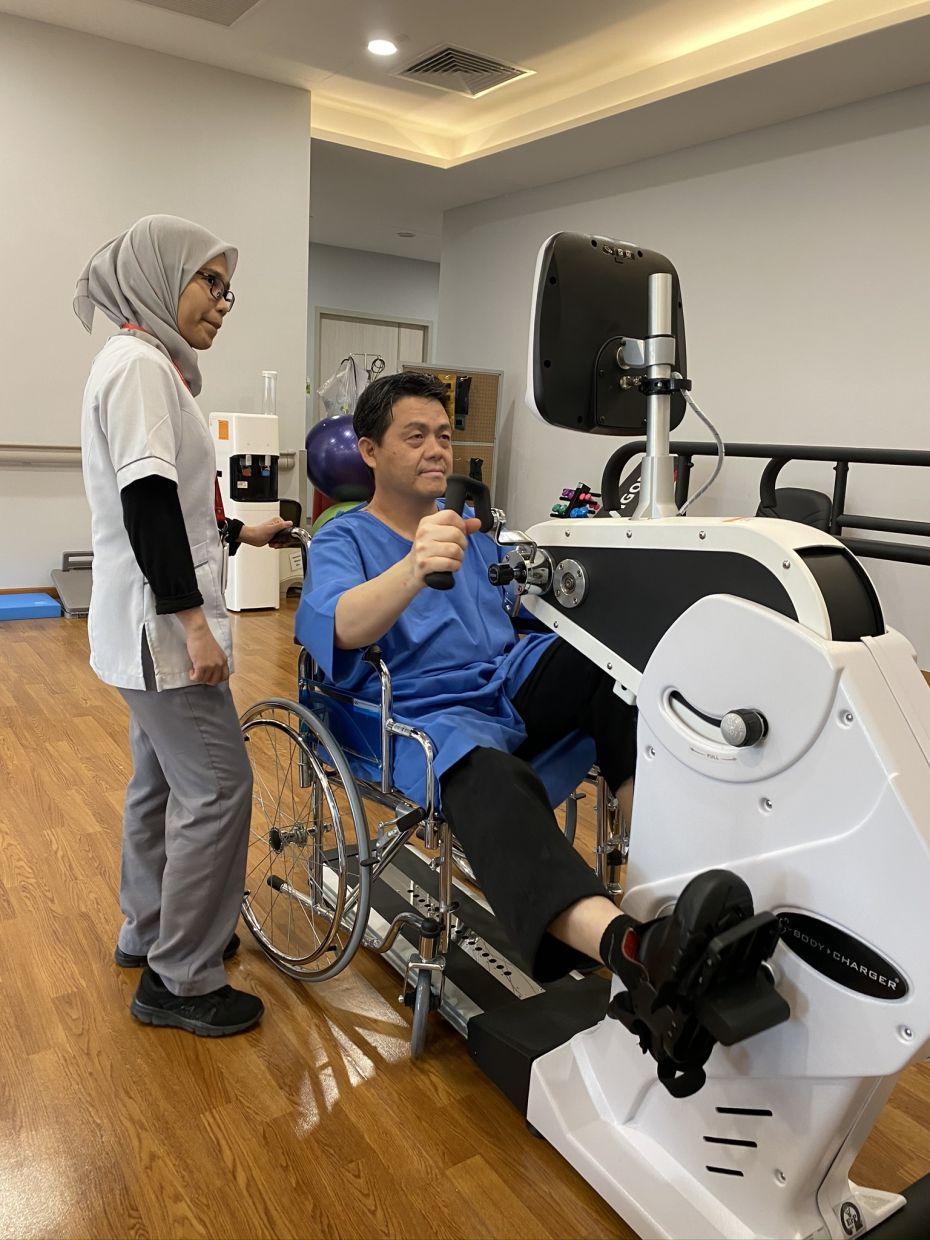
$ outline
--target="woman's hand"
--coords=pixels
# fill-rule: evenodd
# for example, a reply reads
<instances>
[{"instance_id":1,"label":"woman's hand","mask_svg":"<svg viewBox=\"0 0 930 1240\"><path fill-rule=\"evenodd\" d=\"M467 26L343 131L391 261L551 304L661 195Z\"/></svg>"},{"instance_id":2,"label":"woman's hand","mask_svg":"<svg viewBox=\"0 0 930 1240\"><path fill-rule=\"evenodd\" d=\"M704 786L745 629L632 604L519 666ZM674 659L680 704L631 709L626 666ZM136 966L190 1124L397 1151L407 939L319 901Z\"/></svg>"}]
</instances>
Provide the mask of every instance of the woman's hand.
<instances>
[{"instance_id":1,"label":"woman's hand","mask_svg":"<svg viewBox=\"0 0 930 1240\"><path fill-rule=\"evenodd\" d=\"M187 650L192 665L189 675L190 682L196 684L217 685L229 679L229 669L226 654L216 640L207 622L202 608L198 607L176 613L185 630Z\"/></svg>"},{"instance_id":2,"label":"woman's hand","mask_svg":"<svg viewBox=\"0 0 930 1240\"><path fill-rule=\"evenodd\" d=\"M267 545L293 527L293 522L275 516L262 524L252 526L244 525L239 534L239 543L260 547ZM283 540L277 545L282 546L286 545Z\"/></svg>"}]
</instances>

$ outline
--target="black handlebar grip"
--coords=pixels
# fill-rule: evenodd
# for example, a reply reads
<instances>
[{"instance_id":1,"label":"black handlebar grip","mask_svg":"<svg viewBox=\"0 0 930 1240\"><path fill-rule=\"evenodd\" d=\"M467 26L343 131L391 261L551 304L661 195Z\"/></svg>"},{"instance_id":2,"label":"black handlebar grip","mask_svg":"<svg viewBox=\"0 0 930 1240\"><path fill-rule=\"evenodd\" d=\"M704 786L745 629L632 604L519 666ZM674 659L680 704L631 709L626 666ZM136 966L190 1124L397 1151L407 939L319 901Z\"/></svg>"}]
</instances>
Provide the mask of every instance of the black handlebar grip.
<instances>
[{"instance_id":1,"label":"black handlebar grip","mask_svg":"<svg viewBox=\"0 0 930 1240\"><path fill-rule=\"evenodd\" d=\"M472 499L476 517L481 521L480 530L488 533L493 527L493 516L491 506L489 488L483 482L461 475L450 475L447 481L447 487L445 495L445 507L462 516L467 499ZM452 588L454 581L452 572L441 571L427 574L425 583L433 589L448 590Z\"/></svg>"}]
</instances>

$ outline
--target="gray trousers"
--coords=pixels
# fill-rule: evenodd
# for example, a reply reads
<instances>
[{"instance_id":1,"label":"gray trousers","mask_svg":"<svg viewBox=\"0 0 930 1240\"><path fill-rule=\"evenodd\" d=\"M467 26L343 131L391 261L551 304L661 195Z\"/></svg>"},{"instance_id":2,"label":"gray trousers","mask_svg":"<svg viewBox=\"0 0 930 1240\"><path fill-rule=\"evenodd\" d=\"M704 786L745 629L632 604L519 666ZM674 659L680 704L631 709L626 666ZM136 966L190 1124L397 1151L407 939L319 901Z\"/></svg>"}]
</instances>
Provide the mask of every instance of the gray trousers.
<instances>
[{"instance_id":1,"label":"gray trousers","mask_svg":"<svg viewBox=\"0 0 930 1240\"><path fill-rule=\"evenodd\" d=\"M235 927L243 895L251 813L252 775L228 682L218 686L193 685L175 690L119 690L130 708L130 744L134 766L125 801L119 902L126 919L119 935L119 947L131 954L148 954L150 965L175 995L203 995L227 983L221 955Z\"/></svg>"}]
</instances>

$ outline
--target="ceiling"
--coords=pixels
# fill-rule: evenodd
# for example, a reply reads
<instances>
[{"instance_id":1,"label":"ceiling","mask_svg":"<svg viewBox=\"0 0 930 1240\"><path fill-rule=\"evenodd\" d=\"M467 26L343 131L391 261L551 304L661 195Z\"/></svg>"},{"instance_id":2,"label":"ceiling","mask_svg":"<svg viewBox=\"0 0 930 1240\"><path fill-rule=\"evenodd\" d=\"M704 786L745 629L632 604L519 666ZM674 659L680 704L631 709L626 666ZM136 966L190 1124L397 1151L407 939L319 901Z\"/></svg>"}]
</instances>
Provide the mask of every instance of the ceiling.
<instances>
[{"instance_id":1,"label":"ceiling","mask_svg":"<svg viewBox=\"0 0 930 1240\"><path fill-rule=\"evenodd\" d=\"M312 96L312 236L319 242L438 259L442 211L454 206L628 162L930 80L930 0L475 0L133 0L0 0L0 10L308 89ZM399 79L394 73L436 48L451 45L531 71L530 75L474 98ZM372 37L389 37L400 50L384 60L367 53L366 42Z\"/></svg>"}]
</instances>

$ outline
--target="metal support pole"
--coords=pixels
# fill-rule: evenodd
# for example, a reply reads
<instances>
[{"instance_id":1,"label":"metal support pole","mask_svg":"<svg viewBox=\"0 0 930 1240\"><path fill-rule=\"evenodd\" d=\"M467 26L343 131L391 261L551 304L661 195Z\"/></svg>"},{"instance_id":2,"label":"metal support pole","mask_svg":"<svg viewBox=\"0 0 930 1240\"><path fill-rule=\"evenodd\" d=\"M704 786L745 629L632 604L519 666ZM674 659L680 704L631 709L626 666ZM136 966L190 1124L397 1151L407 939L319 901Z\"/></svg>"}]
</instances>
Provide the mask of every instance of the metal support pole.
<instances>
[{"instance_id":1,"label":"metal support pole","mask_svg":"<svg viewBox=\"0 0 930 1240\"><path fill-rule=\"evenodd\" d=\"M641 492L634 519L656 519L678 515L675 499L674 462L669 450L671 396L650 394L647 398L647 446L641 469ZM676 342L672 336L672 276L668 273L654 273L649 280L649 295L648 336L644 342L646 376L650 379L667 379L671 377Z\"/></svg>"}]
</instances>

